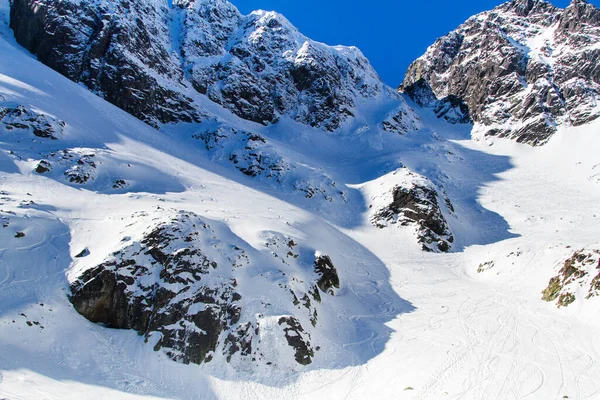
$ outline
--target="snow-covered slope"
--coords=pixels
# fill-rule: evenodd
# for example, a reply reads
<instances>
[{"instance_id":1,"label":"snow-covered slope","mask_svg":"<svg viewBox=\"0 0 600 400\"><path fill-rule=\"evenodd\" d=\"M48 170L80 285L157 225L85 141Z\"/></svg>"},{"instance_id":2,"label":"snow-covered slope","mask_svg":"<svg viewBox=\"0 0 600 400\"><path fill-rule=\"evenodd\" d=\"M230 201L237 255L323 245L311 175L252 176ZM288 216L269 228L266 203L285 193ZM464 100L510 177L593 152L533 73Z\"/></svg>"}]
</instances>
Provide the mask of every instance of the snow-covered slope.
<instances>
[{"instance_id":1,"label":"snow-covered slope","mask_svg":"<svg viewBox=\"0 0 600 400\"><path fill-rule=\"evenodd\" d=\"M508 137L533 145L543 145L560 125L581 125L600 117L600 77L597 66L600 59L600 10L583 0L573 0L566 9L560 9L543 0L512 0L494 9L474 16L446 36L437 40L425 53L409 67L400 90L413 95L415 85L429 87L439 99L451 95L464 100L476 125L474 137L480 139L487 137Z\"/></svg>"},{"instance_id":2,"label":"snow-covered slope","mask_svg":"<svg viewBox=\"0 0 600 400\"><path fill-rule=\"evenodd\" d=\"M451 98L436 100L432 110L385 94L355 102L356 112L331 134L326 126L307 122L291 111L267 126L241 118L228 106L181 85L202 122L166 123L156 130L41 64L16 43L8 26L8 2L0 1L0 396L11 399L122 398L230 399L249 398L323 399L340 398L593 398L599 396L599 296L587 296L596 286L600 199L598 121L578 127L560 127L544 147L532 148L499 138L493 147L470 140L472 126L464 123L460 102ZM220 1L205 1L229 18L214 18L204 43L221 58L220 39L237 29L236 17L256 22L271 15L283 31L291 29L280 16L262 12L243 17ZM199 3L175 3L169 40L195 25L185 19L185 7L204 13ZM252 22L248 39L269 31ZM150 15L161 9L148 1Z\"/></svg>"},{"instance_id":3,"label":"snow-covered slope","mask_svg":"<svg viewBox=\"0 0 600 400\"><path fill-rule=\"evenodd\" d=\"M238 176L245 185L257 182L228 168L214 166L203 145L188 146L198 140L192 137L162 134L43 66L12 42L9 30L2 29L0 128L2 139L2 279L3 339L3 347L16 354L27 349L16 332L31 325L30 333L58 343L77 342L85 320L69 305L67 297L81 314L108 327L136 329L147 343L134 346L144 352L162 349L167 356L183 363L210 363L216 375L237 372L268 380L272 374L283 379L305 365L342 367L357 364L380 352L389 330L383 325L397 313L411 311L411 306L392 291L386 279L388 271L373 255L321 218L235 181ZM376 292L362 294L350 289L363 284L364 261L379 288ZM52 355L53 347L41 349L33 363L72 355ZM365 340L373 345L366 349L347 344ZM297 172L304 178L310 176L311 167ZM64 325L46 322L56 315ZM371 296L382 296L386 300L364 301ZM30 307L55 314L38 315ZM13 358L3 351L3 362ZM222 176L210 172L206 168L216 169ZM83 343L72 348L78 353ZM378 307L389 303L384 312ZM331 204L324 198L316 201Z\"/></svg>"}]
</instances>

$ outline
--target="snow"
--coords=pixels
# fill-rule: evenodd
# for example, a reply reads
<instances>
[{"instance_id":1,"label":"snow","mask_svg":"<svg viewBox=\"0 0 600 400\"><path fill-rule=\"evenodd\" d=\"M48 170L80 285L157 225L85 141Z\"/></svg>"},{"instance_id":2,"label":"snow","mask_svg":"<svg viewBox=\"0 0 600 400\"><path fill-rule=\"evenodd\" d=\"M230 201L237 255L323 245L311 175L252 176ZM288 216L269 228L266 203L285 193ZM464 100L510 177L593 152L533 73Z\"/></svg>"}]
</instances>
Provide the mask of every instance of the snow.
<instances>
[{"instance_id":1,"label":"snow","mask_svg":"<svg viewBox=\"0 0 600 400\"><path fill-rule=\"evenodd\" d=\"M230 166L217 164L189 133L203 129L203 125L166 126L159 133L38 63L14 43L3 19L0 23L0 88L2 104L21 104L66 123L63 137L52 141L0 129L0 215L9 225L0 229L0 397L11 399L133 399L346 398L472 399L495 398L597 398L600 394L600 300L580 297L566 309L541 301L541 292L575 250L598 247L600 232L600 170L598 157L600 122L576 128L561 127L545 147L533 148L500 138L489 144L470 140L470 126L449 126L428 111L385 96L359 106L359 118L334 135L283 118L278 124L265 127L242 121L206 100L206 109L231 127L261 134L288 159L307 167L298 174L314 180L313 171L325 171L347 195L347 202L313 199L241 174ZM313 339L322 347L311 367L301 367L293 362L293 352L282 340L279 318L287 314L285 302L275 304L271 315L256 315L265 345L281 363L283 372L266 366L228 365L222 360L200 366L176 364L134 332L110 330L90 323L76 313L67 299L68 286L82 271L99 264L126 242L140 241L146 229L172 209L185 209L217 223L223 236L267 260L266 239L290 237L306 248L306 257L327 254L339 269L342 289L323 302ZM425 254L419 249L410 226L379 230L369 222L369 209L385 205L384 196L394 185L406 182L406 167L450 197L456 210L449 222L456 237L455 254ZM77 154L96 153L94 178L84 186L65 181L61 163L45 176L32 172L42 155L66 148ZM395 109L412 106L423 126L403 136L381 131L378 124ZM254 286L248 313L256 311L260 302L280 299L266 286ZM266 262L250 273L274 273L274 267ZM119 177L128 185L116 190L110 185ZM87 247L90 254L80 260L73 257ZM0 7L6 15L6 1Z\"/></svg>"}]
</instances>

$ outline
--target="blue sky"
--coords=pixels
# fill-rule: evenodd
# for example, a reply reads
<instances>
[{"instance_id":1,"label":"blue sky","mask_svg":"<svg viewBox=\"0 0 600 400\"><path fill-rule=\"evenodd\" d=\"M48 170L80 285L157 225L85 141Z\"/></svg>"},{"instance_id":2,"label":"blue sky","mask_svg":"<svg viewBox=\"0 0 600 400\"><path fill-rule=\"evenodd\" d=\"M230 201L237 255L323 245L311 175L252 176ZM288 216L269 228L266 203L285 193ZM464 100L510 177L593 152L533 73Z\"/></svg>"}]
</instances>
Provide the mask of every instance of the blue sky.
<instances>
[{"instance_id":1,"label":"blue sky","mask_svg":"<svg viewBox=\"0 0 600 400\"><path fill-rule=\"evenodd\" d=\"M432 42L455 28L473 14L490 9L504 1L476 0L432 0L426 1L404 0L301 0L229 0L245 14L257 9L274 10L283 14L308 37L331 45L353 45L359 47L369 59L385 82L394 87L400 83L409 64L423 53ZM566 7L570 0L553 0L552 3L560 7ZM589 1L599 6L600 0Z\"/></svg>"}]
</instances>

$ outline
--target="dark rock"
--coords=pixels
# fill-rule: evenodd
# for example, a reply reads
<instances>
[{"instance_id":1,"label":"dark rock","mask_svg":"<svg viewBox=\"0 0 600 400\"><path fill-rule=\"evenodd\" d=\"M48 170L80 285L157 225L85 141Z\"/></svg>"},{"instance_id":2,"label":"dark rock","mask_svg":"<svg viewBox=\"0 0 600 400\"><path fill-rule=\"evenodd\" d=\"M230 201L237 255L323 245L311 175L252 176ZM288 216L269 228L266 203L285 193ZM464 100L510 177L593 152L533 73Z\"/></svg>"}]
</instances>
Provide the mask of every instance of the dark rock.
<instances>
[{"instance_id":1,"label":"dark rock","mask_svg":"<svg viewBox=\"0 0 600 400\"><path fill-rule=\"evenodd\" d=\"M338 273L329 256L323 255L319 255L316 259L314 263L315 271L319 276L317 283L317 285L322 292L332 295L334 294L333 288L340 289L340 283Z\"/></svg>"},{"instance_id":2,"label":"dark rock","mask_svg":"<svg viewBox=\"0 0 600 400\"><path fill-rule=\"evenodd\" d=\"M118 179L114 181L113 185L113 189L119 189L124 187L128 184L127 183L125 180L121 179Z\"/></svg>"},{"instance_id":3,"label":"dark rock","mask_svg":"<svg viewBox=\"0 0 600 400\"><path fill-rule=\"evenodd\" d=\"M252 257L237 245L222 241L223 227L215 228L200 217L192 213L170 211L172 218L149 227L141 240L122 242L122 249L113 253L101 264L85 271L71 286L70 301L78 312L92 322L102 324L110 328L135 330L149 342L156 351L162 350L173 360L183 363L208 363L221 354L228 362L237 363L244 360L254 363L263 360L260 335L261 321L259 314L243 315L242 308L245 300L254 305L254 299L245 299L234 273L240 268L251 268ZM307 308L298 307L302 315L275 319L283 328L278 344L285 335L287 344L293 348L297 362L305 366L311 362L315 352L310 343L311 334L302 325L301 321L309 321L311 330L317 326L318 312L305 290L300 280L292 276L286 285L279 278L283 275L278 274L278 282L272 286L290 294L290 308L296 309L295 305L303 305ZM289 237L277 234L269 240L269 246L280 262L286 262L285 255L277 255L277 250L288 251L297 246ZM323 268L326 285L335 285L328 261L323 258ZM302 292L300 301L294 293L293 287ZM268 310L272 305L263 301L263 307ZM318 294L318 289L315 284L313 290ZM243 276L247 277L247 271L242 271Z\"/></svg>"},{"instance_id":4,"label":"dark rock","mask_svg":"<svg viewBox=\"0 0 600 400\"><path fill-rule=\"evenodd\" d=\"M468 124L473 122L471 119L468 106L462 99L454 95L450 95L440 99L437 98L431 87L425 79L419 79L418 81L402 89L405 94L412 100L419 105L426 108L431 108L438 117L444 119L452 124Z\"/></svg>"},{"instance_id":5,"label":"dark rock","mask_svg":"<svg viewBox=\"0 0 600 400\"><path fill-rule=\"evenodd\" d=\"M403 105L396 111L388 115L381 125L382 129L387 132L397 133L403 135L409 132L419 130L422 126L419 118L410 107Z\"/></svg>"},{"instance_id":6,"label":"dark rock","mask_svg":"<svg viewBox=\"0 0 600 400\"><path fill-rule=\"evenodd\" d=\"M79 253L74 257L77 258L82 258L88 256L90 253L88 249L86 248Z\"/></svg>"},{"instance_id":7,"label":"dark rock","mask_svg":"<svg viewBox=\"0 0 600 400\"><path fill-rule=\"evenodd\" d=\"M49 161L45 160L43 160L39 162L35 170L35 172L39 174L43 174L52 170L52 165Z\"/></svg>"},{"instance_id":8,"label":"dark rock","mask_svg":"<svg viewBox=\"0 0 600 400\"><path fill-rule=\"evenodd\" d=\"M22 232L18 232L15 234L15 238L21 238L25 237L25 234Z\"/></svg>"},{"instance_id":9,"label":"dark rock","mask_svg":"<svg viewBox=\"0 0 600 400\"><path fill-rule=\"evenodd\" d=\"M314 349L310 342L310 336L303 328L299 321L293 317L281 317L278 323L284 327L285 336L289 345L295 349L295 361L302 365L308 365L312 363L312 359L314 356Z\"/></svg>"},{"instance_id":10,"label":"dark rock","mask_svg":"<svg viewBox=\"0 0 600 400\"><path fill-rule=\"evenodd\" d=\"M22 130L28 131L37 137L42 138L57 140L58 136L62 136L65 125L64 122L50 116L30 109L22 105L14 106L4 106L0 105L0 123L3 124L7 131Z\"/></svg>"},{"instance_id":11,"label":"dark rock","mask_svg":"<svg viewBox=\"0 0 600 400\"><path fill-rule=\"evenodd\" d=\"M448 224L440 208L437 192L433 188L420 184L414 183L409 187L397 186L392 190L393 200L391 204L375 212L371 219L372 224L383 229L389 224L416 225L418 240L424 251L441 252L447 252L451 250L454 237Z\"/></svg>"},{"instance_id":12,"label":"dark rock","mask_svg":"<svg viewBox=\"0 0 600 400\"><path fill-rule=\"evenodd\" d=\"M192 242L185 242L182 236L189 217L183 214L170 224L160 225L147 234L141 242L131 244L118 253L115 258L85 272L72 286L70 299L76 310L90 321L119 329L132 329L149 339L155 337L159 338L155 345L155 351L164 348L170 357L182 363L201 363L210 361L210 354L217 350L221 333L233 328L239 323L240 311L238 304L241 297L235 290L232 281L205 287L202 283L203 277L211 274L219 266L206 256L200 248L194 247L195 238ZM201 231L211 229L208 225L197 227ZM187 247L177 250L178 243L185 243Z\"/></svg>"},{"instance_id":13,"label":"dark rock","mask_svg":"<svg viewBox=\"0 0 600 400\"><path fill-rule=\"evenodd\" d=\"M219 231L193 213L177 212L172 219L149 228L140 241L127 241L122 249L114 253L101 264L84 272L71 286L70 300L77 311L89 320L116 329L131 329L136 331L152 344L156 351L162 350L176 362L200 364L210 362L218 355L222 355L227 362L246 360L253 363L266 361L261 350L260 327L262 314L254 314L254 318L242 314L243 295L233 274L238 268L250 267L251 258L239 246L221 242ZM312 363L315 351L311 343L311 334L302 325L302 321L310 321L309 328L316 328L318 313L305 290L300 300L291 287L278 281L278 288L291 294L290 305L303 305L302 316L276 317L275 322L282 326L281 335L293 350L295 360L303 366ZM286 262L285 255L277 255L277 250L288 251L298 246L288 237L277 234L268 240L269 247L280 261ZM327 257L319 261L324 288L334 287L338 279ZM300 280L293 277L287 283L303 291ZM267 302L262 303L266 310L272 306ZM319 290L316 284L312 288L318 296Z\"/></svg>"},{"instance_id":14,"label":"dark rock","mask_svg":"<svg viewBox=\"0 0 600 400\"><path fill-rule=\"evenodd\" d=\"M79 158L76 163L66 170L64 174L68 182L83 185L87 183L95 178L96 168L97 168L96 163L94 160L95 154L87 154Z\"/></svg>"},{"instance_id":15,"label":"dark rock","mask_svg":"<svg viewBox=\"0 0 600 400\"><path fill-rule=\"evenodd\" d=\"M159 7L156 2L126 1L114 3L115 10L107 10L108 3L99 2L89 3L84 7L69 1L56 2L49 0L15 0L10 3L10 25L18 42L37 56L40 61L72 80L83 83L94 92L124 110L153 125L176 121L196 121L200 118L191 100L184 95L183 73L177 59L164 44L169 40L167 3Z\"/></svg>"}]
</instances>

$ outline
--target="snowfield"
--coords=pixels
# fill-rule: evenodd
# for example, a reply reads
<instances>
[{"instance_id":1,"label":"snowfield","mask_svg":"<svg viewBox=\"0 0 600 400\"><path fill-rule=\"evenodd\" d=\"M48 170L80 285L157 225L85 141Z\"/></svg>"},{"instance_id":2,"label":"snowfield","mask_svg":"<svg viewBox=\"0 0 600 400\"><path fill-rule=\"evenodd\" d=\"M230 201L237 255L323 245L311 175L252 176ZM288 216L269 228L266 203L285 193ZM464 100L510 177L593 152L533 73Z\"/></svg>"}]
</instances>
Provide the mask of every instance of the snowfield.
<instances>
[{"instance_id":1,"label":"snowfield","mask_svg":"<svg viewBox=\"0 0 600 400\"><path fill-rule=\"evenodd\" d=\"M585 299L589 289L572 284L576 299L565 308L542 300L542 293L576 250L600 250L600 121L575 128L561 127L544 147L534 148L502 138L485 142L470 140L471 125L451 125L435 117L434 112L387 96L358 106L360 116L335 133L327 133L284 117L276 124L267 126L244 121L199 95L195 100L220 119L216 122L164 125L159 132L46 67L15 43L8 25L8 1L0 1L0 106L16 115L19 104L31 120L27 128L0 123L0 299L0 399L481 399L600 399L600 295ZM224 360L223 354L202 365L176 363L133 330L114 330L87 321L69 303L70 285L85 271L104 262L127 242L140 240L162 217L178 210L196 214L219 232L223 245L237 246L261 262L242 272L232 272L252 301L242 315L260 325L264 361L275 360L277 365ZM289 284L286 273L296 273L299 281L308 281L306 267L319 252L330 256L340 275L341 288L318 304L319 320L311 331L311 344L319 349L308 367L294 362L294 353L282 337L280 317L292 313L277 285ZM371 223L373 212L389 203L391 190L415 180L437 191L443 213L455 238L451 253L424 253L415 238L415 226L396 224L381 229ZM263 136L262 154L274 154L293 170L276 185L269 177L244 175L223 158L244 148L208 148L196 134L222 126ZM405 108L420 120L405 136L382 130L379 124L390 114ZM298 258L279 268L267 243L273 238L292 238L300 247ZM34 127L51 129L56 141ZM308 188L322 189L308 196ZM311 326L307 314L302 323Z\"/></svg>"}]
</instances>

